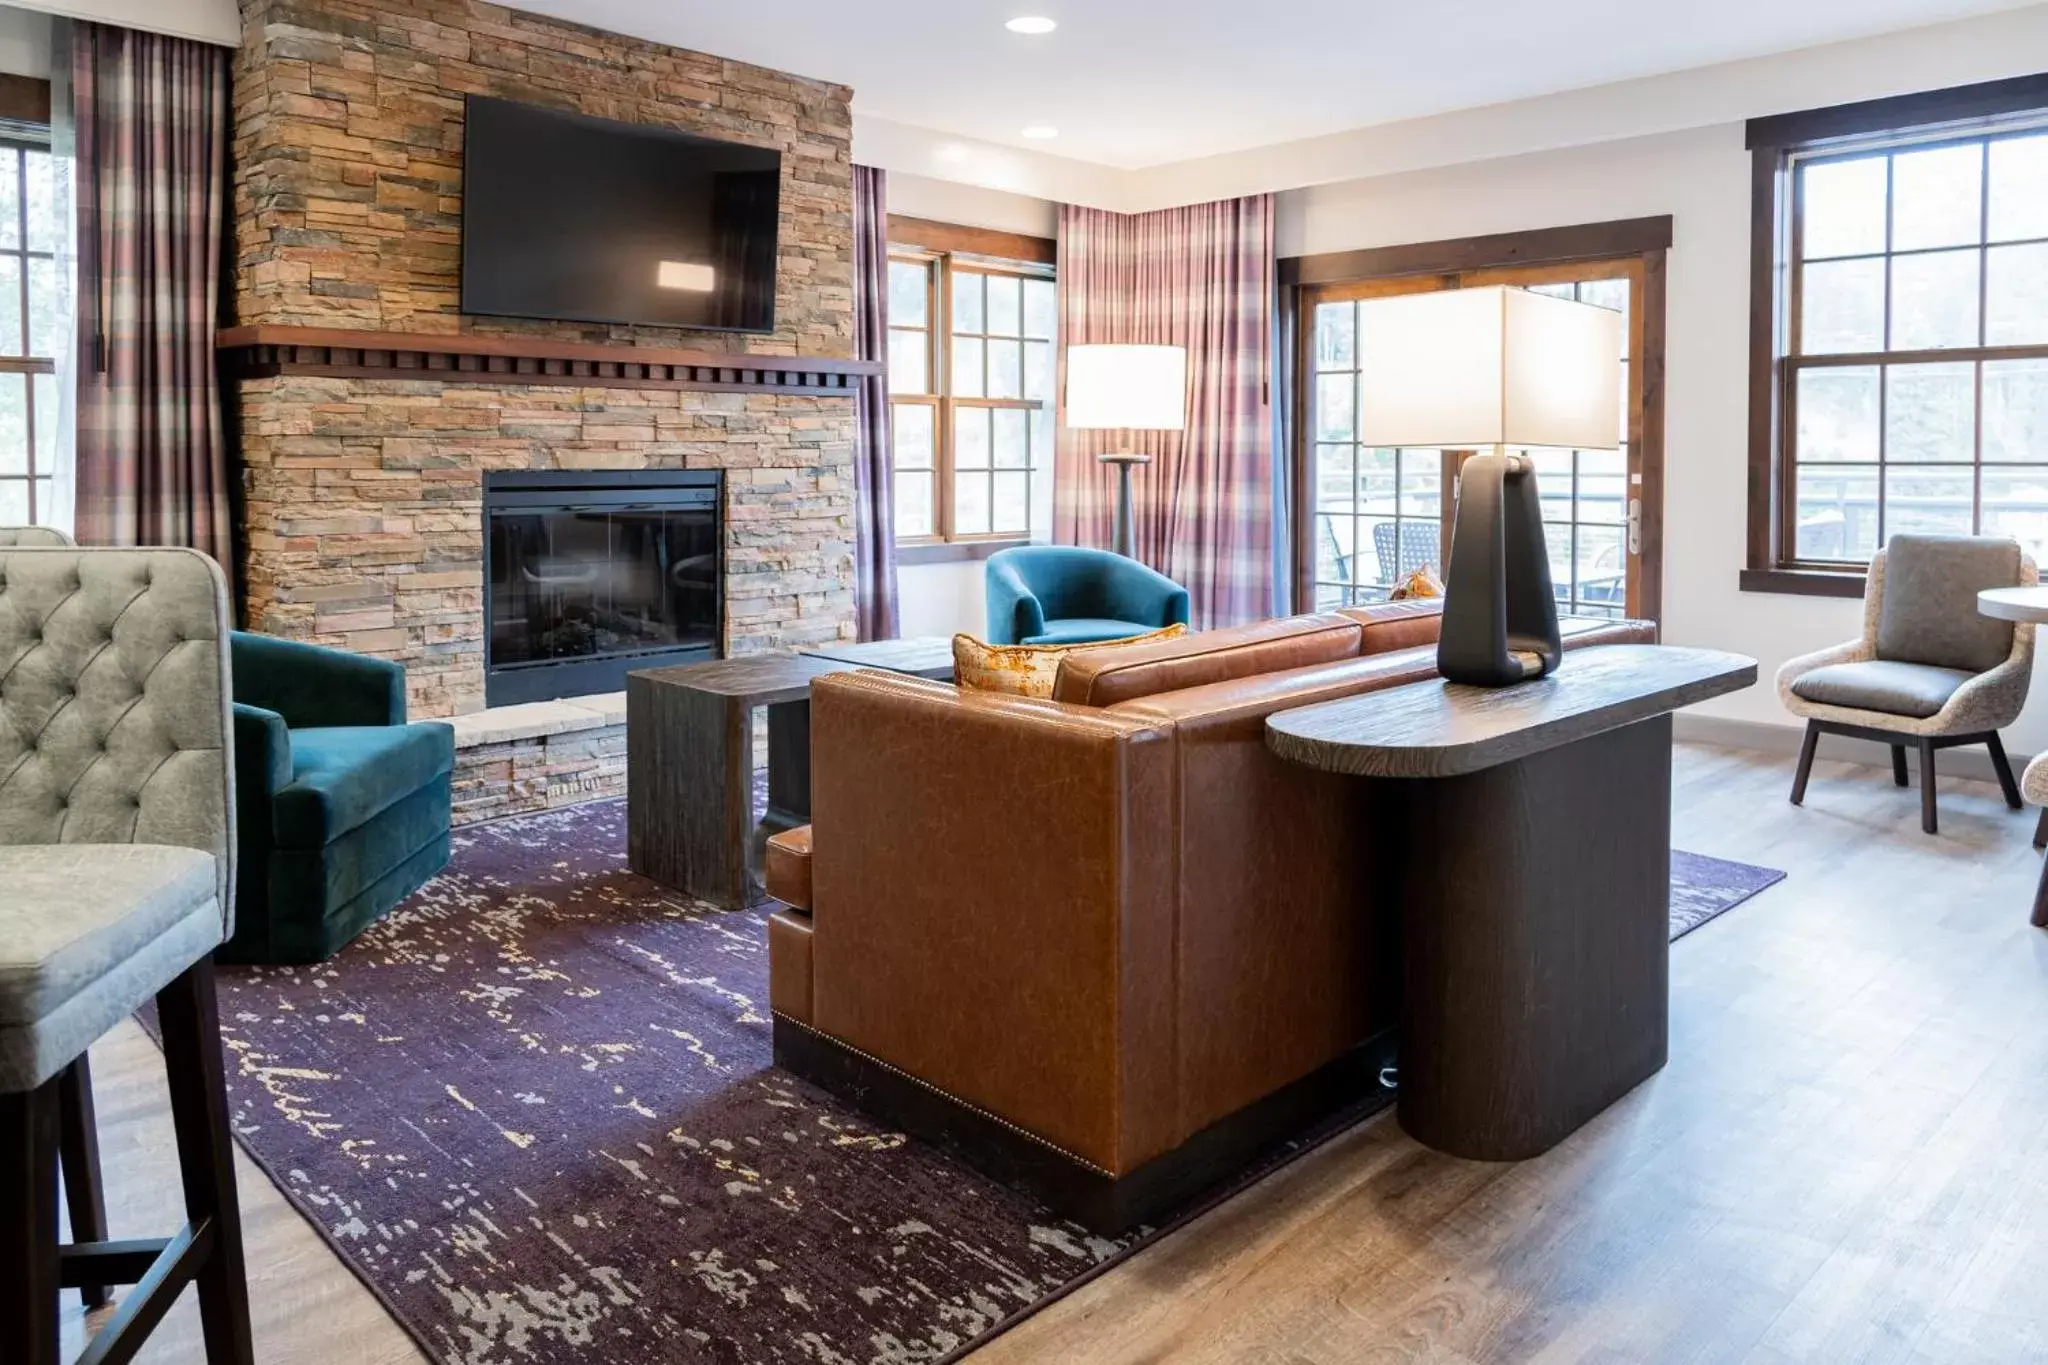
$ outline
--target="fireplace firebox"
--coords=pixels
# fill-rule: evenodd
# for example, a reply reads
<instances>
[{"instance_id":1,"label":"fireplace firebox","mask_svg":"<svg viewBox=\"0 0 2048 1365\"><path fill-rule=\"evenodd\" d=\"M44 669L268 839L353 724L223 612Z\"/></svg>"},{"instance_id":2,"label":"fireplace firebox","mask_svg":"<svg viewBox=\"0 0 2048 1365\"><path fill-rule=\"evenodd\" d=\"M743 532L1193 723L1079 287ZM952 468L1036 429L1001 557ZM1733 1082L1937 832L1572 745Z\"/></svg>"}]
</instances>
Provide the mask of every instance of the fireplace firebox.
<instances>
[{"instance_id":1,"label":"fireplace firebox","mask_svg":"<svg viewBox=\"0 0 2048 1365\"><path fill-rule=\"evenodd\" d=\"M724 587L722 473L715 471L515 471L485 473L485 698L493 706L620 690L630 670L718 657L722 648Z\"/></svg>"}]
</instances>

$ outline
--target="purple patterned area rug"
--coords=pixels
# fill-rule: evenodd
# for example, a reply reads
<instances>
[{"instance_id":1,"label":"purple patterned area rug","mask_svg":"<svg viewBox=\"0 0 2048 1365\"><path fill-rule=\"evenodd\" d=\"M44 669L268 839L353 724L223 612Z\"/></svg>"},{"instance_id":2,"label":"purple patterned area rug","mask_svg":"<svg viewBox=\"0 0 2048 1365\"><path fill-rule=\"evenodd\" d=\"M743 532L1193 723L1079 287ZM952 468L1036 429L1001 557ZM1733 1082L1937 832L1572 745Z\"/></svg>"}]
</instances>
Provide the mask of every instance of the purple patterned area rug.
<instances>
[{"instance_id":1,"label":"purple patterned area rug","mask_svg":"<svg viewBox=\"0 0 2048 1365\"><path fill-rule=\"evenodd\" d=\"M641 1362L929 1363L952 1359L1163 1234L1163 1227L1116 1240L1094 1237L934 1147L880 1127L771 1066L763 911L721 912L693 903L625 870L624 802L608 801L458 830L452 866L331 962L312 968L223 968L219 987L234 1126L240 1142L432 1359L453 1364ZM1777 880L1781 873L1674 853L1673 938ZM1328 1121L1181 1215L1181 1221L1386 1106L1378 1094Z\"/></svg>"},{"instance_id":2,"label":"purple patterned area rug","mask_svg":"<svg viewBox=\"0 0 2048 1365\"><path fill-rule=\"evenodd\" d=\"M1786 874L1778 870L1674 850L1671 855L1670 935L1673 942L1783 880Z\"/></svg>"}]
</instances>

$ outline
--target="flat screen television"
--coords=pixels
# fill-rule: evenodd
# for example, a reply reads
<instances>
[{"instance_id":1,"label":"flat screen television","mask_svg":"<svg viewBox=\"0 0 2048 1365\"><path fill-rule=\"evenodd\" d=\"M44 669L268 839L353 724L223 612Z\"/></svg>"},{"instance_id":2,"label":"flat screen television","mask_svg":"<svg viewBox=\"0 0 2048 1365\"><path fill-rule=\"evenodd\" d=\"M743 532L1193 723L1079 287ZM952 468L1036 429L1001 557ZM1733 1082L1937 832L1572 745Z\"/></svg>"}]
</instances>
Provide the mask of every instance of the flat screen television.
<instances>
[{"instance_id":1,"label":"flat screen television","mask_svg":"<svg viewBox=\"0 0 2048 1365\"><path fill-rule=\"evenodd\" d=\"M749 332L773 330L781 157L773 150L472 95L466 101L461 248L461 305L464 313Z\"/></svg>"}]
</instances>

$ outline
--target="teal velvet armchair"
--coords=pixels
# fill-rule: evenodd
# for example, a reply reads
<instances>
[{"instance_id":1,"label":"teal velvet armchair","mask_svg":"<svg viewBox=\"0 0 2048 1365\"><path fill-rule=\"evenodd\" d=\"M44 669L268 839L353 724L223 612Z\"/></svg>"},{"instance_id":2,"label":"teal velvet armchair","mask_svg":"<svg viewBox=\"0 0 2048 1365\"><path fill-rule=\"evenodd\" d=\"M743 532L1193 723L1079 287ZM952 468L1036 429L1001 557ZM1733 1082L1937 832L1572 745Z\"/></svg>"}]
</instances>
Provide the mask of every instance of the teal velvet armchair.
<instances>
[{"instance_id":1,"label":"teal velvet armchair","mask_svg":"<svg viewBox=\"0 0 2048 1365\"><path fill-rule=\"evenodd\" d=\"M1187 590L1137 560L1103 550L1074 546L1032 545L998 551L987 562L985 583L988 641L992 644L1067 645L1121 639L1189 621L1190 605Z\"/></svg>"},{"instance_id":2,"label":"teal velvet armchair","mask_svg":"<svg viewBox=\"0 0 2048 1365\"><path fill-rule=\"evenodd\" d=\"M398 664L294 641L238 632L231 641L238 837L242 872L237 892L236 932L218 955L225 961L309 964L331 956L446 865L450 851L453 730L443 723L406 723L404 672Z\"/></svg>"}]
</instances>

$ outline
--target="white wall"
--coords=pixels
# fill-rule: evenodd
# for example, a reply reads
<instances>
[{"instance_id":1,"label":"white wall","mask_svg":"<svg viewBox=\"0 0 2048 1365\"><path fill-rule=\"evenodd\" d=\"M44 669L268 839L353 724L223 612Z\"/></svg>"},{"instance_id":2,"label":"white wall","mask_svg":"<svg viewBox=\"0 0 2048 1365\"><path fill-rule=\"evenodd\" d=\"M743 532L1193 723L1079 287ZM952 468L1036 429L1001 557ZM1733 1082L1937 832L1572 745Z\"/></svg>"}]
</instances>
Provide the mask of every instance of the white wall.
<instances>
[{"instance_id":1,"label":"white wall","mask_svg":"<svg viewBox=\"0 0 2048 1365\"><path fill-rule=\"evenodd\" d=\"M232 47L240 44L241 25L236 0L17 0L19 8L194 39Z\"/></svg>"},{"instance_id":2,"label":"white wall","mask_svg":"<svg viewBox=\"0 0 2048 1365\"><path fill-rule=\"evenodd\" d=\"M998 230L1050 238L1057 234L1058 203L1051 199L950 181L893 169L888 174L888 204L889 212L967 226Z\"/></svg>"},{"instance_id":3,"label":"white wall","mask_svg":"<svg viewBox=\"0 0 2048 1365\"><path fill-rule=\"evenodd\" d=\"M1129 211L1123 199L1132 187L1128 171L1047 153L979 141L855 112L853 123L852 159L858 164L1016 195Z\"/></svg>"},{"instance_id":4,"label":"white wall","mask_svg":"<svg viewBox=\"0 0 2048 1365\"><path fill-rule=\"evenodd\" d=\"M904 637L947 636L963 632L986 639L986 611L984 595L984 560L971 560L947 563L899 566L899 594L900 632Z\"/></svg>"},{"instance_id":5,"label":"white wall","mask_svg":"<svg viewBox=\"0 0 2048 1365\"><path fill-rule=\"evenodd\" d=\"M1670 643L1722 648L1758 657L1764 681L1758 688L1697 707L1700 714L1782 725L1791 723L1768 680L1784 659L1858 634L1861 607L1851 600L1740 592L1737 579L1746 559L1749 160L1740 123L1727 125L1298 190L1281 196L1278 225L1282 254L1312 253L1661 214L1675 219L1667 298L1665 566L1665 639ZM2048 679L2036 685L2036 702L2009 737L2017 752L2048 750Z\"/></svg>"},{"instance_id":6,"label":"white wall","mask_svg":"<svg viewBox=\"0 0 2048 1365\"><path fill-rule=\"evenodd\" d=\"M1976 18L1338 133L1270 147L1133 171L1114 195L1122 204L1151 208L1405 172L1739 122L1748 118L2028 74L2048 66L2048 3Z\"/></svg>"},{"instance_id":7,"label":"white wall","mask_svg":"<svg viewBox=\"0 0 2048 1365\"><path fill-rule=\"evenodd\" d=\"M0 4L0 72L45 79L50 75L51 44L50 21L47 15Z\"/></svg>"}]
</instances>

